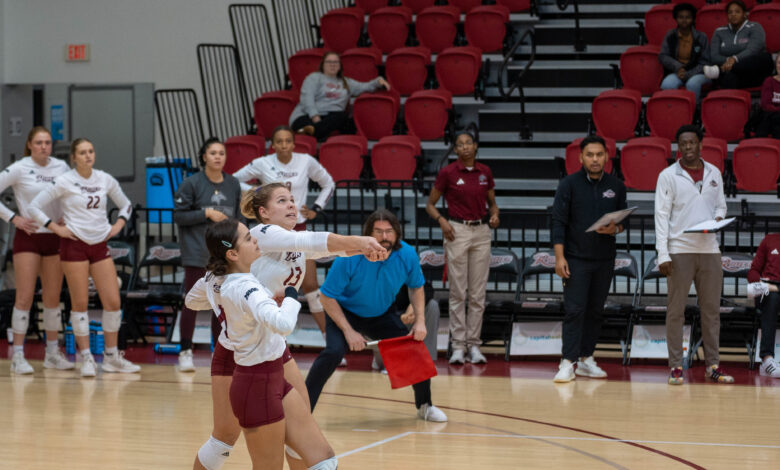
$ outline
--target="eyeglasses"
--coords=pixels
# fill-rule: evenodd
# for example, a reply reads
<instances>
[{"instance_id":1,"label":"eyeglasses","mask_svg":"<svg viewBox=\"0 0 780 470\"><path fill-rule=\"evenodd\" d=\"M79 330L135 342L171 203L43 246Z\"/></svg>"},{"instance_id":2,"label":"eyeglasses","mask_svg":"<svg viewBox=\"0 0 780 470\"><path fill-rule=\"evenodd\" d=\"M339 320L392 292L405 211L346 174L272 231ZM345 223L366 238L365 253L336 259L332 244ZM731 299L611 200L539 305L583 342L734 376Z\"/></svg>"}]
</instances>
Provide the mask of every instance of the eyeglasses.
<instances>
[{"instance_id":1,"label":"eyeglasses","mask_svg":"<svg viewBox=\"0 0 780 470\"><path fill-rule=\"evenodd\" d=\"M382 230L380 229L374 229L373 232L374 234L379 235L386 235L395 234L395 230L393 229Z\"/></svg>"}]
</instances>

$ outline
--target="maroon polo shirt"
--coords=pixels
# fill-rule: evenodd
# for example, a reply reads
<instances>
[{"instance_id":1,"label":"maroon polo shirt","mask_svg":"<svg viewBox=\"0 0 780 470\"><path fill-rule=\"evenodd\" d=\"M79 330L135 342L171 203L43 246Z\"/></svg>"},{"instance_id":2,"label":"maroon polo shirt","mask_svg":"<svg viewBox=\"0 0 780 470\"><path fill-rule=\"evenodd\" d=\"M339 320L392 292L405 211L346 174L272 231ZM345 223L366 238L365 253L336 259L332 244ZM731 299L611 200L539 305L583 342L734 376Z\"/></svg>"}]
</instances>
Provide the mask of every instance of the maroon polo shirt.
<instances>
[{"instance_id":1,"label":"maroon polo shirt","mask_svg":"<svg viewBox=\"0 0 780 470\"><path fill-rule=\"evenodd\" d=\"M772 233L765 236L759 246L755 255L748 276L748 282L757 282L761 279L768 279L776 282L780 281L780 234L776 233Z\"/></svg>"},{"instance_id":2,"label":"maroon polo shirt","mask_svg":"<svg viewBox=\"0 0 780 470\"><path fill-rule=\"evenodd\" d=\"M443 194L447 203L449 217L465 220L475 220L482 219L487 213L487 192L495 187L491 170L486 165L476 162L473 168L469 170L458 160L444 167L437 176L434 187Z\"/></svg>"}]
</instances>

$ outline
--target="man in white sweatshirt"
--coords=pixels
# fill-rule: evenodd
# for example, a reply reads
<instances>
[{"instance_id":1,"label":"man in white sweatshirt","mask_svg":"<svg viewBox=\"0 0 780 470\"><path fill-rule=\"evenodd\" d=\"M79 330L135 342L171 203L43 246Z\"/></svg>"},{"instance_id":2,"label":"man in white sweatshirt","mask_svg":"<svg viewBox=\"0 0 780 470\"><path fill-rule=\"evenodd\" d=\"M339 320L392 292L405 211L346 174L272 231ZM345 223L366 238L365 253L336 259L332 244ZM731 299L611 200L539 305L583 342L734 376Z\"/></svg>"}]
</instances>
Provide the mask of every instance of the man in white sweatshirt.
<instances>
[{"instance_id":1,"label":"man in white sweatshirt","mask_svg":"<svg viewBox=\"0 0 780 470\"><path fill-rule=\"evenodd\" d=\"M658 269L667 279L668 292L666 322L666 335L671 371L668 383L674 385L684 384L682 365L682 337L685 308L691 283L695 284L701 316L701 322L706 366L705 377L719 383L733 383L733 377L727 375L719 365L720 299L722 280L721 258L717 235L713 233L683 233L691 226L709 220L721 220L726 214L726 205L721 174L717 168L700 158L703 133L698 126L686 125L678 130L676 137L681 157L679 161L662 171L658 179L655 196L655 226Z\"/></svg>"}]
</instances>

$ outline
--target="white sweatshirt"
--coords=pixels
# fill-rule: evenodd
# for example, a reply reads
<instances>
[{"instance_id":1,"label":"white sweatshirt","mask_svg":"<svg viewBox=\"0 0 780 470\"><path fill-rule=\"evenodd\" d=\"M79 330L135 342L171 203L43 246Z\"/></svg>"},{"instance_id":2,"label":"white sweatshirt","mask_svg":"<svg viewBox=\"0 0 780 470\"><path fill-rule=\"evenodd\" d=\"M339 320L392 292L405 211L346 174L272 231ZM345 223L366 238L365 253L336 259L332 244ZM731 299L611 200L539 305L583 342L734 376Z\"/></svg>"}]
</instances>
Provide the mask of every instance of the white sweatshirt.
<instances>
[{"instance_id":1,"label":"white sweatshirt","mask_svg":"<svg viewBox=\"0 0 780 470\"><path fill-rule=\"evenodd\" d=\"M655 224L657 259L658 265L671 260L669 253L721 253L716 233L682 233L689 227L708 220L725 217L727 209L721 173L715 166L702 160L704 168L701 190L698 189L688 172L682 168L679 161L662 171L658 178L655 195Z\"/></svg>"},{"instance_id":2,"label":"white sweatshirt","mask_svg":"<svg viewBox=\"0 0 780 470\"><path fill-rule=\"evenodd\" d=\"M110 233L111 227L107 218L107 198L111 199L119 209L118 217L128 219L132 210L131 202L124 193L114 177L100 170L94 169L88 179L83 178L73 169L55 178L53 184L34 198L29 208L30 215L43 226L52 220L42 209L54 201L59 200L61 204L66 226L78 239L90 245L95 245L105 240Z\"/></svg>"},{"instance_id":3,"label":"white sweatshirt","mask_svg":"<svg viewBox=\"0 0 780 470\"><path fill-rule=\"evenodd\" d=\"M13 190L14 197L19 215L25 218L34 219L29 210L30 204L37 195L52 186L56 177L66 173L70 167L62 160L49 156L47 166L40 166L32 158L28 156L12 164L0 173L0 193L10 186ZM50 220L59 220L63 217L59 201L54 201L41 209ZM0 217L7 222L15 215L13 211L0 202ZM40 225L36 233L52 233L48 229Z\"/></svg>"}]
</instances>

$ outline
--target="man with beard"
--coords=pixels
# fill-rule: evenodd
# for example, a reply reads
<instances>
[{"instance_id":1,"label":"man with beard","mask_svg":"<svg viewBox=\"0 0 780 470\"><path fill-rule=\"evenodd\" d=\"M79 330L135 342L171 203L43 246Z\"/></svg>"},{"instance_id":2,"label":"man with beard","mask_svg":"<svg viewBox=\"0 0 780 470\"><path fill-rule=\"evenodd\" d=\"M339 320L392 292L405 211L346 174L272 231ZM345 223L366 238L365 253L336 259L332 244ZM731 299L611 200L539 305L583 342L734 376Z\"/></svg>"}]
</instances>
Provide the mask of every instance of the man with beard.
<instances>
[{"instance_id":1,"label":"man with beard","mask_svg":"<svg viewBox=\"0 0 780 470\"><path fill-rule=\"evenodd\" d=\"M373 339L384 339L409 335L422 342L426 337L424 310L424 279L416 250L401 240L401 227L395 215L384 209L379 209L368 217L363 228L363 236L373 236L388 252L387 260L379 262L370 262L364 257L338 258L334 261L321 288L321 301L326 313L326 347L315 360L305 380L313 410L323 387L340 362L348 348L352 351L360 351L366 348L366 337ZM446 414L432 404L430 379L413 385L418 418L428 421L447 422ZM414 315L414 323L410 330L404 325L395 309L395 298L404 283L408 288Z\"/></svg>"}]
</instances>

